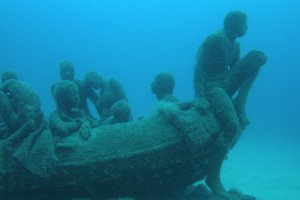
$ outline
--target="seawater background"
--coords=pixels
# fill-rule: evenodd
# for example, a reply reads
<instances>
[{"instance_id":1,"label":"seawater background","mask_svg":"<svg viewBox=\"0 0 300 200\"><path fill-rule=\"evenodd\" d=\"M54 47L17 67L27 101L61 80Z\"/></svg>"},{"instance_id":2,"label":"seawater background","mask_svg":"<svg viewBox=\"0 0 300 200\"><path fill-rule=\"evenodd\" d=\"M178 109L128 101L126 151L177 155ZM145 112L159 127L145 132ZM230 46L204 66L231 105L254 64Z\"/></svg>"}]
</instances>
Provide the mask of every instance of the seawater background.
<instances>
[{"instance_id":1,"label":"seawater background","mask_svg":"<svg viewBox=\"0 0 300 200\"><path fill-rule=\"evenodd\" d=\"M195 57L198 47L206 36L222 27L223 18L230 10L241 10L247 13L249 18L249 29L246 35L240 39L242 55L254 48L264 51L268 55L269 61L262 69L252 89L247 106L251 124L225 164L223 174L226 186L235 186L262 199L300 199L300 159L300 93L300 83L299 79L300 69L299 55L300 35L300 3L295 0L236 1L206 0L201 1L191 0L182 1L176 0L73 0L0 0L0 72L7 70L16 70L21 79L31 83L41 98L43 111L47 115L56 108L50 92L50 85L59 79L58 66L63 60L71 60L75 65L77 79L82 79L87 71L97 71L106 79L115 78L121 81L129 99L134 117L149 116L156 101L150 90L150 85L156 73L163 71L172 72L176 79L175 95L182 100L193 99L192 73Z\"/></svg>"}]
</instances>

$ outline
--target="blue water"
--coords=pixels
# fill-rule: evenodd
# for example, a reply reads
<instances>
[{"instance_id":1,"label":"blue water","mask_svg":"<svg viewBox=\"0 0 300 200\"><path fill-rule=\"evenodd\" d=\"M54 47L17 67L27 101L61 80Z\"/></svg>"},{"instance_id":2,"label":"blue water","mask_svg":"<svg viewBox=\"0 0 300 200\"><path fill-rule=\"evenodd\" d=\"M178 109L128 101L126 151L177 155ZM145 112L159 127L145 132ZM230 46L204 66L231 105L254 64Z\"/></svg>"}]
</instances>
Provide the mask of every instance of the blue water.
<instances>
[{"instance_id":1,"label":"blue water","mask_svg":"<svg viewBox=\"0 0 300 200\"><path fill-rule=\"evenodd\" d=\"M248 113L251 123L247 131L248 136L255 139L272 140L277 137L300 146L300 82L299 78L300 70L299 52L300 38L300 3L295 0L266 0L262 1L254 0L237 1L233 0L222 1L212 0L201 1L193 0L182 1L178 0L54 0L38 1L34 0L0 0L0 72L7 70L15 70L21 79L31 83L41 98L43 111L47 115L56 108L50 92L50 85L59 79L58 66L63 60L71 60L75 65L77 78L82 79L85 73L91 71L98 71L105 79L116 78L123 84L132 108L134 117L148 116L157 101L151 92L150 85L156 73L166 71L173 73L176 79L175 95L181 100L193 99L192 73L197 49L203 39L209 34L221 28L223 18L230 10L241 10L247 13L249 18L248 30L247 35L240 39L242 55L254 48L264 51L268 57L268 62L262 69L254 85L248 100Z\"/></svg>"}]
</instances>

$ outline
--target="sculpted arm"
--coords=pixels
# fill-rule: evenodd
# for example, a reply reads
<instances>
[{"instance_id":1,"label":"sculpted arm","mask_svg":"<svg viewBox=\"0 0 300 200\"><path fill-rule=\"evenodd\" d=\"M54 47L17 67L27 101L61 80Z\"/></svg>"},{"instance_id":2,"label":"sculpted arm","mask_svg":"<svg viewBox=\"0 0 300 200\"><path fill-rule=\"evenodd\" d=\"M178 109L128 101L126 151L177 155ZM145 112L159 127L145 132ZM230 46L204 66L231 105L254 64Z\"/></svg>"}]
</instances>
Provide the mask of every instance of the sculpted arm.
<instances>
[{"instance_id":1,"label":"sculpted arm","mask_svg":"<svg viewBox=\"0 0 300 200\"><path fill-rule=\"evenodd\" d=\"M49 125L51 129L54 134L63 137L65 137L70 135L79 129L80 127L79 120L78 122L74 121L63 121L61 117L57 111L53 112L52 112L49 118Z\"/></svg>"},{"instance_id":2,"label":"sculpted arm","mask_svg":"<svg viewBox=\"0 0 300 200\"><path fill-rule=\"evenodd\" d=\"M96 72L90 72L85 75L84 83L86 90L87 97L96 105L97 102L99 98L99 96L96 92L95 90L102 89L104 86L105 82L101 75Z\"/></svg>"},{"instance_id":3,"label":"sculpted arm","mask_svg":"<svg viewBox=\"0 0 300 200\"><path fill-rule=\"evenodd\" d=\"M237 63L240 59L240 44L238 43L236 43L234 47L232 59L232 63L231 66L234 67L235 67Z\"/></svg>"},{"instance_id":4,"label":"sculpted arm","mask_svg":"<svg viewBox=\"0 0 300 200\"><path fill-rule=\"evenodd\" d=\"M90 87L88 87L87 90L87 95L90 100L91 100L94 105L96 105L97 101L98 103L99 97L99 95L95 92L97 91L95 91Z\"/></svg>"}]
</instances>

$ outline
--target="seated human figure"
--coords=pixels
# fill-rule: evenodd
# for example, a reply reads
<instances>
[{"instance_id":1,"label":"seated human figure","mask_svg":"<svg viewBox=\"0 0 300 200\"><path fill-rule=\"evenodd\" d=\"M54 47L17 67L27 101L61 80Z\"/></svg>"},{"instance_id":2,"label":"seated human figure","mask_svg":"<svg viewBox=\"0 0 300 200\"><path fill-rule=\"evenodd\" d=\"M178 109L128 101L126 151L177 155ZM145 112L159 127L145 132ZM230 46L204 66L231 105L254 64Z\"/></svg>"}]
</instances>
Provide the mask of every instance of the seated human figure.
<instances>
[{"instance_id":1,"label":"seated human figure","mask_svg":"<svg viewBox=\"0 0 300 200\"><path fill-rule=\"evenodd\" d=\"M75 69L74 64L68 61L65 61L60 64L59 69L61 80L68 80L74 82L77 88L78 88L79 98L79 103L78 107L84 111L86 115L90 117L91 118L93 118L87 103L88 99L90 99L93 104L96 105L96 101L97 103L99 97L94 89L99 89L99 88L102 83L98 81L102 81L101 76L94 72L87 73L84 81L79 80L75 78ZM56 83L51 86L51 92L53 96L54 90Z\"/></svg>"},{"instance_id":2,"label":"seated human figure","mask_svg":"<svg viewBox=\"0 0 300 200\"><path fill-rule=\"evenodd\" d=\"M125 112L130 112L130 109L126 95L120 82L115 79L111 79L107 81L103 80L101 87L100 95L99 99L97 103L97 111L100 117L100 120L103 122L113 115L113 113L112 109L115 103L122 100L122 101L127 102L126 107L124 103L120 104L122 109L120 110L128 110ZM128 121L132 120L132 118L131 113L130 116L127 120ZM118 108L119 106L115 107ZM124 108L127 107L126 109Z\"/></svg>"},{"instance_id":3,"label":"seated human figure","mask_svg":"<svg viewBox=\"0 0 300 200\"><path fill-rule=\"evenodd\" d=\"M219 31L207 37L203 42L199 49L194 72L194 85L196 97L208 100L212 110L216 115L219 122L223 128L218 138L219 144L216 148L215 154L211 160L208 175L206 179L207 185L216 193L222 196L226 199L232 199L225 190L220 179L220 172L223 161L229 149L233 147L242 132L249 122L246 115L245 106L248 94L261 66L266 63L267 58L262 52L255 50L248 53L245 57L240 59L240 47L236 39L243 36L247 30L247 15L239 11L234 11L227 14L224 20L224 27Z\"/></svg>"},{"instance_id":4,"label":"seated human figure","mask_svg":"<svg viewBox=\"0 0 300 200\"><path fill-rule=\"evenodd\" d=\"M1 77L2 83L0 90L0 115L3 121L5 129L1 131L3 131L1 137L3 138L7 137L25 125L25 128L30 131L30 130L34 130L41 124L42 120L42 113L40 107L40 102L39 98L32 88L28 83L18 80L17 74L14 72L8 71L3 73Z\"/></svg>"},{"instance_id":5,"label":"seated human figure","mask_svg":"<svg viewBox=\"0 0 300 200\"><path fill-rule=\"evenodd\" d=\"M1 74L1 85L4 84L5 81L12 79L18 80L18 78L17 74L13 71L6 71ZM8 126L7 128L6 124L2 118L0 114L0 139L5 138L9 133Z\"/></svg>"},{"instance_id":6,"label":"seated human figure","mask_svg":"<svg viewBox=\"0 0 300 200\"><path fill-rule=\"evenodd\" d=\"M151 85L151 89L153 94L155 94L158 100L168 102L176 102L178 101L176 97L173 95L173 91L175 86L175 80L172 74L167 72L163 72L156 75Z\"/></svg>"},{"instance_id":7,"label":"seated human figure","mask_svg":"<svg viewBox=\"0 0 300 200\"><path fill-rule=\"evenodd\" d=\"M13 71L6 71L1 74L1 86L6 80L13 79L18 79L18 78L17 74ZM5 138L8 134L8 129L5 122L4 121L1 116L0 114L0 139Z\"/></svg>"},{"instance_id":8,"label":"seated human figure","mask_svg":"<svg viewBox=\"0 0 300 200\"><path fill-rule=\"evenodd\" d=\"M56 110L51 113L49 119L49 125L51 130L53 134L58 136L65 137L70 135L78 131L80 135L83 139L87 139L91 133L91 128L96 126L95 122L87 116L83 110L78 107L79 103L79 99L78 88L73 81L64 80L57 83L53 92L54 97L56 102Z\"/></svg>"}]
</instances>

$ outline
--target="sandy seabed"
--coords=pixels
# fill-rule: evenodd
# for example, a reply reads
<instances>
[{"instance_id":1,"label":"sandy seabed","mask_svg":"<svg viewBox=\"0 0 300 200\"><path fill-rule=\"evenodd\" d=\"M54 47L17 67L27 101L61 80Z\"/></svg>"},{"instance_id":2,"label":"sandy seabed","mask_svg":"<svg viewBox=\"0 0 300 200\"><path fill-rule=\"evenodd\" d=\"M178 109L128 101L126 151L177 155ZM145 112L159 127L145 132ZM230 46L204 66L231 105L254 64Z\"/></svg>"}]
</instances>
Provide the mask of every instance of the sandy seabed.
<instances>
[{"instance_id":1,"label":"sandy seabed","mask_svg":"<svg viewBox=\"0 0 300 200\"><path fill-rule=\"evenodd\" d=\"M282 138L248 138L242 137L238 143L230 153L227 160L225 162L222 171L222 177L224 184L227 189L233 188L237 188L245 194L249 194L255 196L259 200L300 200L300 147L299 142Z\"/></svg>"}]
</instances>

